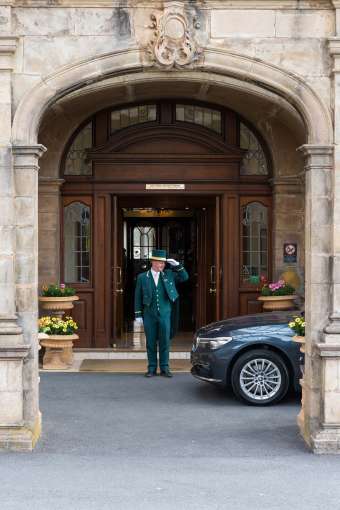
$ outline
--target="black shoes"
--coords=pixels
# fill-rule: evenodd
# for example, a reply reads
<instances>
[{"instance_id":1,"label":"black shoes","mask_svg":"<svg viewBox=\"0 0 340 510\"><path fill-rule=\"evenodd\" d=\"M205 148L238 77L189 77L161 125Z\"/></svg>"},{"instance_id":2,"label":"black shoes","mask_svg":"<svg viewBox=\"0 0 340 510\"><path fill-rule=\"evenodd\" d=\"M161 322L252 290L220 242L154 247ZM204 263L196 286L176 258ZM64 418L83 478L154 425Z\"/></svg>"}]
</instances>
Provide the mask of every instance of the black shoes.
<instances>
[{"instance_id":1,"label":"black shoes","mask_svg":"<svg viewBox=\"0 0 340 510\"><path fill-rule=\"evenodd\" d=\"M160 373L161 376L171 378L173 377L172 371L171 373L170 369L166 369L168 370L162 370Z\"/></svg>"},{"instance_id":2,"label":"black shoes","mask_svg":"<svg viewBox=\"0 0 340 510\"><path fill-rule=\"evenodd\" d=\"M172 371L171 373L170 369L166 369L168 370L162 370L160 373L161 376L171 378L173 377ZM152 371L148 370L144 375L149 378L156 376L158 374L154 371Z\"/></svg>"}]
</instances>

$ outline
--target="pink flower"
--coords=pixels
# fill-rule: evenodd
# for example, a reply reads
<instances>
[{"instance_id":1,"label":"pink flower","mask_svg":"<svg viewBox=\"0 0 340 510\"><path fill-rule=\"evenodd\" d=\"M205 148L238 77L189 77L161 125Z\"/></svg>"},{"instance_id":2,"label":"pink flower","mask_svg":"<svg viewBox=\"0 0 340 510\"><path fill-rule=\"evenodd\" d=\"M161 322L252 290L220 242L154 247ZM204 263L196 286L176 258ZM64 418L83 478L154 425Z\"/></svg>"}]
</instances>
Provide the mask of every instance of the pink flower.
<instances>
[{"instance_id":1,"label":"pink flower","mask_svg":"<svg viewBox=\"0 0 340 510\"><path fill-rule=\"evenodd\" d=\"M60 284L60 288L63 289L65 289L66 285L64 284Z\"/></svg>"}]
</instances>

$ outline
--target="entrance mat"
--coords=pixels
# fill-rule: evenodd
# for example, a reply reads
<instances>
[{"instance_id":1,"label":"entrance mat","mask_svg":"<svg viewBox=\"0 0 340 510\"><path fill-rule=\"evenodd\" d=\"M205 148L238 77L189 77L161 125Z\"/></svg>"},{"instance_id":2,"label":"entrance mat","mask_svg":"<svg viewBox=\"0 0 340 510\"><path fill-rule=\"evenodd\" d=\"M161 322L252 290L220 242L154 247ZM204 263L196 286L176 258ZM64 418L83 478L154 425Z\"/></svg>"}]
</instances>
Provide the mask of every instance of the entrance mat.
<instances>
[{"instance_id":1,"label":"entrance mat","mask_svg":"<svg viewBox=\"0 0 340 510\"><path fill-rule=\"evenodd\" d=\"M138 359L84 359L80 366L79 371L94 372L104 372L127 373L144 373L147 369L147 361ZM191 368L190 360L186 359L170 359L170 369L175 372L189 372Z\"/></svg>"}]
</instances>

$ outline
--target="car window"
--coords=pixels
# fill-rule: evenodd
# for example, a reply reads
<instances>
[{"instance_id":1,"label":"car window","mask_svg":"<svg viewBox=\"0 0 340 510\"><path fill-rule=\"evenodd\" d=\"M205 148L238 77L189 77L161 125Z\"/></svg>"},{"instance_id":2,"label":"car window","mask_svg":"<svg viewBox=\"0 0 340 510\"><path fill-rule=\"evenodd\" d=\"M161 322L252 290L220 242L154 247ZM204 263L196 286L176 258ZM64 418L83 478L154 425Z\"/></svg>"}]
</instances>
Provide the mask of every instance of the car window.
<instances>
[{"instance_id":1,"label":"car window","mask_svg":"<svg viewBox=\"0 0 340 510\"><path fill-rule=\"evenodd\" d=\"M292 337L294 333L289 327L288 324L268 324L266 325L259 325L247 327L239 328L233 328L230 330L232 337L242 336L246 336L254 338L255 337L262 339L266 337L278 336L283 337Z\"/></svg>"},{"instance_id":2,"label":"car window","mask_svg":"<svg viewBox=\"0 0 340 510\"><path fill-rule=\"evenodd\" d=\"M264 313L253 315L248 315L235 318L229 319L225 321L225 325L231 328L241 328L257 326L266 325L283 325L287 324L293 317L299 315L300 312L296 310L292 312L274 312Z\"/></svg>"}]
</instances>

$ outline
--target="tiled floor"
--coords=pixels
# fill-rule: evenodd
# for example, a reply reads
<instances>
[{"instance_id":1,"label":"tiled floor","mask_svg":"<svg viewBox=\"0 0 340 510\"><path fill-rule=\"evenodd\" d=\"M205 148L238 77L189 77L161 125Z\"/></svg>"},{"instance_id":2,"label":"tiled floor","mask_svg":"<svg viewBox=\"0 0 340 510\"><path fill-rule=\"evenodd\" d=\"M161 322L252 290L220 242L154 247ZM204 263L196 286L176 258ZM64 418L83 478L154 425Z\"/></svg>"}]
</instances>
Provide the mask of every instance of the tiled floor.
<instances>
[{"instance_id":1,"label":"tiled floor","mask_svg":"<svg viewBox=\"0 0 340 510\"><path fill-rule=\"evenodd\" d=\"M146 340L144 331L142 329L132 332L123 334L122 338L118 340L113 346L113 350L117 352L122 350L132 352L146 352ZM182 351L190 351L192 343L193 337L193 332L180 332L172 339L171 344L171 352Z\"/></svg>"}]
</instances>

